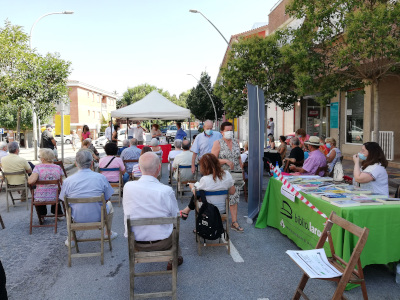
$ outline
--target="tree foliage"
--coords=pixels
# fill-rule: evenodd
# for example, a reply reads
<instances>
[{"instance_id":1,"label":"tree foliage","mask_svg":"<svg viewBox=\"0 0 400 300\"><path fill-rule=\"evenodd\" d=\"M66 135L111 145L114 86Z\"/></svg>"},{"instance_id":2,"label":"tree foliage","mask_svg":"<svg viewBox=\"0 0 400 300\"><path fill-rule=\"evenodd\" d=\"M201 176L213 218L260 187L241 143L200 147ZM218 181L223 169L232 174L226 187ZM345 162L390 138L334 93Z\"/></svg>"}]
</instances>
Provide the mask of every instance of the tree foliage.
<instances>
[{"instance_id":1,"label":"tree foliage","mask_svg":"<svg viewBox=\"0 0 400 300\"><path fill-rule=\"evenodd\" d=\"M224 104L224 108L228 117L235 117L243 115L247 108L247 99L246 84L249 83L256 85L263 90L266 103L274 102L280 107L285 110L291 109L297 98L294 88L293 76L290 67L284 60L276 34L263 38L256 36L241 38L238 43L233 44L229 55L227 64L221 69L220 76L217 82L216 92L221 98Z\"/></svg>"},{"instance_id":2,"label":"tree foliage","mask_svg":"<svg viewBox=\"0 0 400 300\"><path fill-rule=\"evenodd\" d=\"M354 0L336 0L332 1L316 0L293 0L287 7L287 13L298 19L305 19L300 28L283 32L283 41L287 43L286 48L288 61L292 64L298 93L303 94L318 93L318 98L326 102L330 100L338 90L350 86L357 86L361 87L367 84L377 84L385 77L399 72L400 54L400 26L400 5L398 1Z\"/></svg>"},{"instance_id":3,"label":"tree foliage","mask_svg":"<svg viewBox=\"0 0 400 300\"><path fill-rule=\"evenodd\" d=\"M142 99L154 90L157 90L159 93L172 102L182 107L186 107L186 103L183 99L177 98L175 94L171 96L169 92L157 87L146 83L147 84L142 84L128 89L124 93L121 99L117 104L117 108L119 108L130 105Z\"/></svg>"},{"instance_id":4,"label":"tree foliage","mask_svg":"<svg viewBox=\"0 0 400 300\"><path fill-rule=\"evenodd\" d=\"M32 128L26 121L29 116L26 111L35 107L38 115L42 119L46 119L55 113L54 104L58 101L67 101L68 89L66 85L68 77L70 73L70 62L61 59L58 54L47 54L43 56L30 49L28 42L29 38L22 30L20 26L13 25L6 20L4 28L0 28L0 99L1 109L11 109L7 112L11 117L14 108L21 113L21 117L25 118L26 120L21 120L21 125L24 124L24 128Z\"/></svg>"},{"instance_id":5,"label":"tree foliage","mask_svg":"<svg viewBox=\"0 0 400 300\"><path fill-rule=\"evenodd\" d=\"M220 119L224 113L223 109L223 105L221 99L214 95L213 88L211 82L210 76L206 72L202 72L200 79L200 83L198 83L196 87L192 89L186 100L187 106L190 110L193 115L199 120L204 121L208 119L215 120L215 112L209 96L210 95L214 103L218 119Z\"/></svg>"}]
</instances>

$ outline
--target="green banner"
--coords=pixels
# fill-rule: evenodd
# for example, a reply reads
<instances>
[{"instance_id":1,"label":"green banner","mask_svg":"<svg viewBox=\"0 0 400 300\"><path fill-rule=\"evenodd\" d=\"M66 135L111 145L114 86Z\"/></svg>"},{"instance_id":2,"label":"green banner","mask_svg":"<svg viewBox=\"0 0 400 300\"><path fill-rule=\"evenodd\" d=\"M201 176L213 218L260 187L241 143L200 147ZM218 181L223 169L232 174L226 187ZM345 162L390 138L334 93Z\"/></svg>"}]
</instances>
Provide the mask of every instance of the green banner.
<instances>
[{"instance_id":1,"label":"green banner","mask_svg":"<svg viewBox=\"0 0 400 300\"><path fill-rule=\"evenodd\" d=\"M361 227L366 227L370 229L368 239L361 256L361 262L363 266L371 264L384 264L400 260L400 218L400 205L359 206L343 208L337 207L319 198L303 194L311 203L328 216L329 216L332 210L345 219ZM268 226L276 228L283 234L296 243L299 248L305 250L314 249L323 230L325 219L302 202L297 198L293 202L281 194L281 189L282 183L272 177L269 182L262 206L256 224L256 228L264 228ZM334 244L335 252L346 261L348 261L353 249L357 242L358 238L337 226L332 227L332 236ZM328 256L330 255L329 244L325 243L324 247Z\"/></svg>"}]
</instances>

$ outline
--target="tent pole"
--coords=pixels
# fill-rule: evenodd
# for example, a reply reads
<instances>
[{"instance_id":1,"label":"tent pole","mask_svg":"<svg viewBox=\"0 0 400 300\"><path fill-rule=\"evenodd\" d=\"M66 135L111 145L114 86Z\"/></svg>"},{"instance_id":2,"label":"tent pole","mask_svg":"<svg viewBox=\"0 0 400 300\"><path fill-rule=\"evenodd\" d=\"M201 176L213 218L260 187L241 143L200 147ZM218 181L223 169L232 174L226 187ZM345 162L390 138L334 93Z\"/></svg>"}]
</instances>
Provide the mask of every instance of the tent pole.
<instances>
[{"instance_id":1,"label":"tent pole","mask_svg":"<svg viewBox=\"0 0 400 300\"><path fill-rule=\"evenodd\" d=\"M191 144L192 142L191 127L191 125L190 118L188 119L189 123L189 138Z\"/></svg>"},{"instance_id":2,"label":"tent pole","mask_svg":"<svg viewBox=\"0 0 400 300\"><path fill-rule=\"evenodd\" d=\"M129 139L127 138L128 130L129 126L128 128L129 124L128 123L129 118L126 118L126 122L127 126L125 133L126 132L125 136L126 134L126 139Z\"/></svg>"}]
</instances>

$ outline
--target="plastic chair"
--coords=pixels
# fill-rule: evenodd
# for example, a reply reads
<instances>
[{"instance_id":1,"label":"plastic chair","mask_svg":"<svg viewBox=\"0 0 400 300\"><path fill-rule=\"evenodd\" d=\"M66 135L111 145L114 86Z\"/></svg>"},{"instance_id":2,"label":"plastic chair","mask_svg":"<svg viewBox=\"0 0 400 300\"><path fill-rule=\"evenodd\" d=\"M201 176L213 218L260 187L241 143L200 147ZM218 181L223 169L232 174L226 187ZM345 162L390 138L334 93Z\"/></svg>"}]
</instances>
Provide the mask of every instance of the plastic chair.
<instances>
[{"instance_id":1,"label":"plastic chair","mask_svg":"<svg viewBox=\"0 0 400 300\"><path fill-rule=\"evenodd\" d=\"M222 222L225 222L225 232L226 240L221 241L221 237L218 243L206 243L206 240L201 237L196 233L196 239L198 251L198 255L202 256L201 255L201 247L205 247L226 246L228 250L228 254L230 254L230 250L229 227L229 194L228 190L224 190L220 191L205 191L206 198L208 196L226 195L225 206L225 213L221 214ZM200 206L200 202L197 197L201 195L197 191L195 198L195 224L197 223L197 219ZM200 240L203 239L203 241Z\"/></svg>"},{"instance_id":2,"label":"plastic chair","mask_svg":"<svg viewBox=\"0 0 400 300\"><path fill-rule=\"evenodd\" d=\"M331 265L339 271L342 272L342 276L333 278L323 278L323 280L338 282L338 285L332 299L337 300L344 298L343 294L346 287L347 283L360 284L362 290L363 298L368 299L367 291L362 266L360 260L360 256L366 243L369 232L369 229L365 228L361 228L354 224L336 215L336 213L332 211L321 236L316 246L316 250L322 248L328 238L328 240L332 256L333 257L328 259ZM331 235L331 229L334 224L339 226L345 230L358 237L358 241L348 262L346 262L335 253L333 242ZM305 287L309 278L309 277L303 270L303 275L292 299L295 300L303 296L303 298L308 299L304 292Z\"/></svg>"},{"instance_id":3,"label":"plastic chair","mask_svg":"<svg viewBox=\"0 0 400 300\"><path fill-rule=\"evenodd\" d=\"M38 181L34 184L37 185L57 185L57 189L56 198L52 201L35 201L34 192L35 190L33 184L31 187L31 191L32 199L31 203L30 226L30 234L32 234L32 228L35 227L54 227L55 229L55 235L57 232L57 225L58 217L62 217L66 215L64 214L59 214L58 211L58 207L60 202L59 199L59 194L61 190L61 180L46 180L44 181ZM56 218L54 224L43 225L43 223L39 214L37 214L38 216L39 221L39 225L33 225L33 207L36 206L42 206L45 205L55 205L55 214L43 216L41 217L46 218L52 217ZM65 212L65 206L63 202L61 201L62 204Z\"/></svg>"},{"instance_id":4,"label":"plastic chair","mask_svg":"<svg viewBox=\"0 0 400 300\"><path fill-rule=\"evenodd\" d=\"M113 194L112 196L114 195L118 195L118 201L119 207L121 204L121 194L123 186L122 174L121 173L120 168L99 168L99 172L100 174L104 172L118 172L119 176L119 181L117 182L109 182L112 188L118 188L118 192ZM108 200L112 202L118 202L116 201Z\"/></svg>"},{"instance_id":5,"label":"plastic chair","mask_svg":"<svg viewBox=\"0 0 400 300\"><path fill-rule=\"evenodd\" d=\"M67 226L68 234L68 267L71 267L71 258L76 257L84 257L101 256L101 264L104 265L104 240L109 242L110 251L112 251L111 237L109 235L106 239L104 236L104 227L106 226L108 232L112 232L108 222L105 199L103 194L102 196L87 198L71 198L65 197L66 211ZM82 204L84 203L101 203L101 217L98 222L82 223L77 223L72 220L72 210L70 204ZM100 241L101 245L101 251L93 253L79 253L78 243L83 242L89 242L92 241ZM101 230L101 237L99 238L77 239L76 235L76 231L82 231L85 230ZM71 239L74 238L75 242L76 254L71 254Z\"/></svg>"},{"instance_id":6,"label":"plastic chair","mask_svg":"<svg viewBox=\"0 0 400 300\"><path fill-rule=\"evenodd\" d=\"M176 217L162 218L134 219L127 215L128 240L130 279L130 300L139 299L161 297L172 297L172 299L177 299L177 276L178 258L179 236L180 219ZM162 225L163 224L173 224L172 239L172 248L164 251L148 251L148 252L136 250L136 243L135 236L132 230L132 226ZM152 293L135 294L135 286L134 288L135 277L166 275L167 274L172 274L172 290L168 291ZM135 272L135 265L139 263L162 262L169 262L172 258L172 270L162 271L157 271L138 273Z\"/></svg>"}]
</instances>

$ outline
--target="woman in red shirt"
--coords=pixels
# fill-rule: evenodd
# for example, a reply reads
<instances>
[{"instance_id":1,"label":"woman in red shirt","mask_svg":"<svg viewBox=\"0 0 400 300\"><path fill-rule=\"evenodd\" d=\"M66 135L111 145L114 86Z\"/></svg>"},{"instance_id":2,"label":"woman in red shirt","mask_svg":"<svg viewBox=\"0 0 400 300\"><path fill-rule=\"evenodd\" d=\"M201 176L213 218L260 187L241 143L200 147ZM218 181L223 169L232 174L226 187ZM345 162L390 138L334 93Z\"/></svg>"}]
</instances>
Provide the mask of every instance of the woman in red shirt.
<instances>
[{"instance_id":1,"label":"woman in red shirt","mask_svg":"<svg viewBox=\"0 0 400 300\"><path fill-rule=\"evenodd\" d=\"M90 138L91 132L90 134L89 127L86 125L83 126L82 139L82 143L85 139Z\"/></svg>"}]
</instances>

